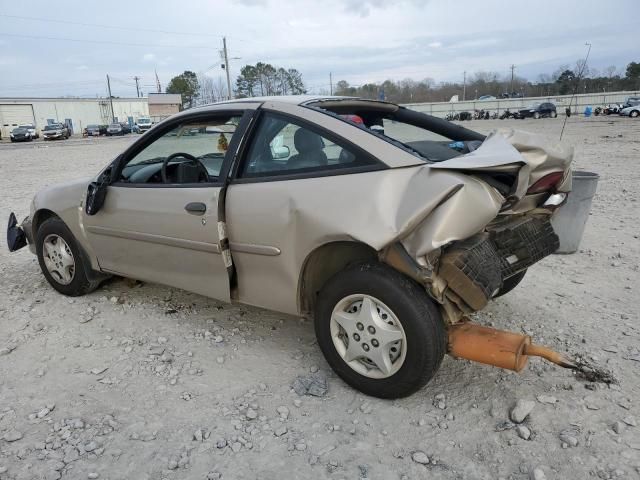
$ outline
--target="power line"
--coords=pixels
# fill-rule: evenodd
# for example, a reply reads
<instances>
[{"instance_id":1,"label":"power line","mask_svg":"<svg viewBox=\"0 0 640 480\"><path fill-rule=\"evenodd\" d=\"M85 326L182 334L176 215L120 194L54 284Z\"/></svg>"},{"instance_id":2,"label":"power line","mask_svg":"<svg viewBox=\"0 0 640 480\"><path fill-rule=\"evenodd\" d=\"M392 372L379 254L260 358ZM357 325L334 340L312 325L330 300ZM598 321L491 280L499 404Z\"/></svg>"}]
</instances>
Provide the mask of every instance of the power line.
<instances>
[{"instance_id":1,"label":"power line","mask_svg":"<svg viewBox=\"0 0 640 480\"><path fill-rule=\"evenodd\" d=\"M116 29L148 32L190 36L197 36L216 37L220 39L221 35L203 33L183 32L133 27L128 27L112 25L98 24L79 22L64 20L59 20L47 18L43 18L24 16L0 14L0 17L10 18L51 23L57 23L92 27Z\"/></svg>"},{"instance_id":2,"label":"power line","mask_svg":"<svg viewBox=\"0 0 640 480\"><path fill-rule=\"evenodd\" d=\"M79 39L56 37L40 36L32 35L16 34L0 32L0 36L5 36L25 38L30 38L47 40L58 41L64 41L86 43L98 43L115 45L128 46L128 47L135 46L145 47L162 48L200 49L213 49L213 47L207 46L185 45L174 45L164 44L166 45L135 43L120 42L101 40Z\"/></svg>"}]
</instances>

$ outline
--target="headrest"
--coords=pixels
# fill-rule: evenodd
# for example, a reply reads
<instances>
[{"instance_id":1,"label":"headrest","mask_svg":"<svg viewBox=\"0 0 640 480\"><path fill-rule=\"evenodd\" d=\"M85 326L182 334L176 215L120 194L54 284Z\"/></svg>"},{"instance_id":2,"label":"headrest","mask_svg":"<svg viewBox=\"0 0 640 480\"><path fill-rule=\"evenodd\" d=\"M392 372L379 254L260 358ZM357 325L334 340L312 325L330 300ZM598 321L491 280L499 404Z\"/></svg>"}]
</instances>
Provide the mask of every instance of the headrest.
<instances>
[{"instance_id":1,"label":"headrest","mask_svg":"<svg viewBox=\"0 0 640 480\"><path fill-rule=\"evenodd\" d=\"M296 150L300 153L305 153L313 151L320 150L324 148L324 142L320 136L308 130L303 128L299 128L294 135L294 143Z\"/></svg>"}]
</instances>

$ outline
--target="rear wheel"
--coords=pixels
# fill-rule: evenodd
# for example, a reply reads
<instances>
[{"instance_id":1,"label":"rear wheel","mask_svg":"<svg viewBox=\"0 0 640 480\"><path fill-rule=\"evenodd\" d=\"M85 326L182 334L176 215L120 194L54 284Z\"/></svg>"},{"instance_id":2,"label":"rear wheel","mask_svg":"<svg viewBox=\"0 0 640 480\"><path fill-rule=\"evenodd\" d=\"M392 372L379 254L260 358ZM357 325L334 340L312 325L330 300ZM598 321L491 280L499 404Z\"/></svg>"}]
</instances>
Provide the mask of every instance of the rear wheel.
<instances>
[{"instance_id":1,"label":"rear wheel","mask_svg":"<svg viewBox=\"0 0 640 480\"><path fill-rule=\"evenodd\" d=\"M90 264L88 265L73 235L64 222L55 216L44 221L36 233L36 252L41 269L49 284L60 293L70 296L81 296L94 290L101 283L96 280L90 280L87 274L91 272Z\"/></svg>"},{"instance_id":2,"label":"rear wheel","mask_svg":"<svg viewBox=\"0 0 640 480\"><path fill-rule=\"evenodd\" d=\"M538 112L534 112L533 117L535 119L539 119L540 117L540 113Z\"/></svg>"},{"instance_id":3,"label":"rear wheel","mask_svg":"<svg viewBox=\"0 0 640 480\"><path fill-rule=\"evenodd\" d=\"M382 398L395 398L407 396L424 386L433 376L438 369L446 351L446 332L444 323L438 309L422 287L390 267L376 263L360 263L343 270L330 279L321 290L315 309L315 330L319 345L330 366L348 384L366 394Z\"/></svg>"},{"instance_id":4,"label":"rear wheel","mask_svg":"<svg viewBox=\"0 0 640 480\"><path fill-rule=\"evenodd\" d=\"M527 270L526 269L522 271L504 280L503 279L503 284L499 291L495 294L493 298L497 298L504 295L508 293L516 287L522 280L526 274Z\"/></svg>"},{"instance_id":5,"label":"rear wheel","mask_svg":"<svg viewBox=\"0 0 640 480\"><path fill-rule=\"evenodd\" d=\"M640 111L634 110L630 112L630 117L632 117L634 118L639 116L640 115Z\"/></svg>"},{"instance_id":6,"label":"rear wheel","mask_svg":"<svg viewBox=\"0 0 640 480\"><path fill-rule=\"evenodd\" d=\"M556 118L557 116L557 112L554 110L553 109L550 113L550 117L552 118Z\"/></svg>"}]
</instances>

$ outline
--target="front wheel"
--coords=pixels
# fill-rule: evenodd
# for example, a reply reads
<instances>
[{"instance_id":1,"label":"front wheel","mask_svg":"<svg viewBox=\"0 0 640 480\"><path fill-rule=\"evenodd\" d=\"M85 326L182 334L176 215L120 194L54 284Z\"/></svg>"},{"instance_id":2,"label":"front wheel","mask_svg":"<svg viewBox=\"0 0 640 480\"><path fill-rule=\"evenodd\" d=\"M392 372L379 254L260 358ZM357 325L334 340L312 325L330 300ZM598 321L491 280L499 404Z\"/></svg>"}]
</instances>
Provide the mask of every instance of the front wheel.
<instances>
[{"instance_id":1,"label":"front wheel","mask_svg":"<svg viewBox=\"0 0 640 480\"><path fill-rule=\"evenodd\" d=\"M36 251L40 267L48 283L57 291L67 296L80 296L91 292L99 285L99 281L89 279L87 273L91 271L90 265L88 265L72 233L63 221L56 217L51 217L43 222L36 232Z\"/></svg>"},{"instance_id":2,"label":"front wheel","mask_svg":"<svg viewBox=\"0 0 640 480\"><path fill-rule=\"evenodd\" d=\"M557 112L555 111L551 111L550 113L550 117L552 118L556 118L557 116Z\"/></svg>"},{"instance_id":3,"label":"front wheel","mask_svg":"<svg viewBox=\"0 0 640 480\"><path fill-rule=\"evenodd\" d=\"M630 112L630 117L634 118L639 116L640 114L640 112L635 110L634 110Z\"/></svg>"},{"instance_id":4,"label":"front wheel","mask_svg":"<svg viewBox=\"0 0 640 480\"><path fill-rule=\"evenodd\" d=\"M320 292L315 310L315 330L319 345L328 363L345 382L366 394L382 398L396 398L408 396L424 386L436 373L446 352L447 339L445 326L438 309L423 287L390 267L377 263L359 263L338 273L327 282Z\"/></svg>"},{"instance_id":5,"label":"front wheel","mask_svg":"<svg viewBox=\"0 0 640 480\"><path fill-rule=\"evenodd\" d=\"M539 112L535 112L533 115L534 120L535 119L539 119L540 118L540 114Z\"/></svg>"}]
</instances>

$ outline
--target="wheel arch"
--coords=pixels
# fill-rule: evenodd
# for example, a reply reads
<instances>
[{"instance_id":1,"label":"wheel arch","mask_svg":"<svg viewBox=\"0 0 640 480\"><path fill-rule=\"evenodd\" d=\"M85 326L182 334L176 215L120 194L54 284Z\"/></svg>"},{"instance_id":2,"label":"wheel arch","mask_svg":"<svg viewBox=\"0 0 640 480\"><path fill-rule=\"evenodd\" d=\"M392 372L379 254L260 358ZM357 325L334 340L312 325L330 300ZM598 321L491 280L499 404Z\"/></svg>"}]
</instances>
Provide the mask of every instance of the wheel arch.
<instances>
[{"instance_id":1,"label":"wheel arch","mask_svg":"<svg viewBox=\"0 0 640 480\"><path fill-rule=\"evenodd\" d=\"M315 306L317 295L327 281L334 275L353 263L365 260L378 260L378 255L375 249L365 243L354 241L334 241L320 246L313 250L306 258L302 265L298 285L298 311L303 314L313 312Z\"/></svg>"},{"instance_id":2,"label":"wheel arch","mask_svg":"<svg viewBox=\"0 0 640 480\"><path fill-rule=\"evenodd\" d=\"M59 215L51 210L45 208L41 208L36 211L33 216L32 222L32 226L33 238L35 239L38 230L42 223L48 219L54 217L61 218Z\"/></svg>"}]
</instances>

